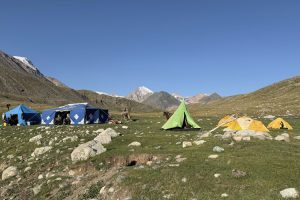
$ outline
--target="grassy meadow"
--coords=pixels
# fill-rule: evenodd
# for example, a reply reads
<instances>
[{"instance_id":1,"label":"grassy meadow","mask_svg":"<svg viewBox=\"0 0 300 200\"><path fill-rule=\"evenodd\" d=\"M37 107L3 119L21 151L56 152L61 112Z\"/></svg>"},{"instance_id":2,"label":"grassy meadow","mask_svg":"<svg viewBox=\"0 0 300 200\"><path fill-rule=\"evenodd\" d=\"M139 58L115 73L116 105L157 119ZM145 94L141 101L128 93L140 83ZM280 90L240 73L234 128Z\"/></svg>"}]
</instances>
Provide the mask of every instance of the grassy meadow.
<instances>
[{"instance_id":1,"label":"grassy meadow","mask_svg":"<svg viewBox=\"0 0 300 200\"><path fill-rule=\"evenodd\" d=\"M182 131L176 132L159 130L165 121L160 114L134 115L135 121L117 125L51 126L47 128L39 126L25 127L0 127L0 166L17 166L19 176L0 182L0 191L2 199L135 199L147 199L151 200L164 199L220 199L223 193L228 193L227 199L280 199L280 191L286 188L293 187L300 190L300 141L292 138L300 134L300 120L296 118L286 119L294 126L294 130L289 132L292 142L266 141L255 140L236 142L232 145L230 140L224 140L218 137L203 138L207 143L186 148L182 148L182 142L199 140L199 132L195 131L191 132ZM107 151L88 160L72 164L70 154L78 144L91 140L99 134L95 130L108 128L112 128L123 135L113 139L111 143L105 146ZM204 132L215 127L219 119L195 117ZM53 148L48 152L36 158L32 158L31 154L36 147L48 146L50 141ZM232 176L232 169L240 170L248 174L244 177L237 178ZM41 144L30 143L29 139L38 134L42 134ZM214 146L224 147L225 151L221 153L216 153L212 150ZM78 136L78 140L62 142L66 136ZM141 142L141 147L127 147L130 143L136 141ZM40 192L35 196L32 189L40 185ZM272 131L270 135L275 136L284 132L285 131ZM207 158L212 154L218 154L220 158L214 159ZM175 161L178 155L187 159L180 162ZM222 134L223 130L217 130L214 135ZM213 174L220 174L220 178L215 178ZM105 192L99 192L105 185ZM266 125L271 120L263 120ZM30 165L30 170L23 172ZM121 128L125 125L128 129ZM42 174L43 178L39 178Z\"/></svg>"}]
</instances>

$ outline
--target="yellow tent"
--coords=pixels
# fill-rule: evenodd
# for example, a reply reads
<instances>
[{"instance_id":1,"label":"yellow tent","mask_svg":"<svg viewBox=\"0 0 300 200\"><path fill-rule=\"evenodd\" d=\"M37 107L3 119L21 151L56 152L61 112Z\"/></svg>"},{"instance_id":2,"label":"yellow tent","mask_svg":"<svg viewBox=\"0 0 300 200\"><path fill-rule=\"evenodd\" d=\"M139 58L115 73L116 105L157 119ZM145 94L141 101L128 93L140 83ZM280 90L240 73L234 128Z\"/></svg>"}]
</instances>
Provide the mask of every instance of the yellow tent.
<instances>
[{"instance_id":1,"label":"yellow tent","mask_svg":"<svg viewBox=\"0 0 300 200\"><path fill-rule=\"evenodd\" d=\"M268 125L268 128L273 129L284 129L293 130L292 126L287 122L281 118L277 118Z\"/></svg>"},{"instance_id":2,"label":"yellow tent","mask_svg":"<svg viewBox=\"0 0 300 200\"><path fill-rule=\"evenodd\" d=\"M240 130L250 130L264 132L269 132L269 131L261 121L255 120L248 117L241 117L230 123L226 129L227 130L239 131Z\"/></svg>"},{"instance_id":3,"label":"yellow tent","mask_svg":"<svg viewBox=\"0 0 300 200\"><path fill-rule=\"evenodd\" d=\"M228 126L230 123L231 122L235 120L236 119L232 116L228 115L223 118L218 122L218 126L224 127L228 127Z\"/></svg>"}]
</instances>

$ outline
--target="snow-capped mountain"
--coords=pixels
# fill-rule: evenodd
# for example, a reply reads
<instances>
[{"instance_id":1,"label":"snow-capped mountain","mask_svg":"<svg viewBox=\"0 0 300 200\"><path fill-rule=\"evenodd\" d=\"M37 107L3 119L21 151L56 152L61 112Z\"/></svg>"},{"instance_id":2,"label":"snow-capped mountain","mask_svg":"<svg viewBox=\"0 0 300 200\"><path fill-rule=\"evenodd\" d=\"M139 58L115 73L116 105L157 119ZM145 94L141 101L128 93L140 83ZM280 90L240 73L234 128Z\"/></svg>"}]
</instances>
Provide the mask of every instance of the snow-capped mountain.
<instances>
[{"instance_id":1,"label":"snow-capped mountain","mask_svg":"<svg viewBox=\"0 0 300 200\"><path fill-rule=\"evenodd\" d=\"M154 93L153 91L148 88L144 86L140 86L142 87L139 87L133 92L128 95L127 98L138 102L142 102Z\"/></svg>"},{"instance_id":2,"label":"snow-capped mountain","mask_svg":"<svg viewBox=\"0 0 300 200\"><path fill-rule=\"evenodd\" d=\"M39 70L28 58L19 56L13 56L13 58L14 58L22 63L21 67L26 71L30 73L32 73L39 76L43 76L44 78L44 76Z\"/></svg>"}]
</instances>

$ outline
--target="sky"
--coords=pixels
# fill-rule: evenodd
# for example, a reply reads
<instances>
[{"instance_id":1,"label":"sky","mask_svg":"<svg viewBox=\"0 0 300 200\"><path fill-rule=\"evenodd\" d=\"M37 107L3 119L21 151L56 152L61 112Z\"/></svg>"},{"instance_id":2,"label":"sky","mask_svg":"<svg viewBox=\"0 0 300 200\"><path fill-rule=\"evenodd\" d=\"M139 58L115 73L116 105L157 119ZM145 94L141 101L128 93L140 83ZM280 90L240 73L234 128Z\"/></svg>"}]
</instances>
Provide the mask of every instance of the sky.
<instances>
[{"instance_id":1,"label":"sky","mask_svg":"<svg viewBox=\"0 0 300 200\"><path fill-rule=\"evenodd\" d=\"M300 0L294 0L185 0L98 0L68 0L51 0L46 1L34 0L2 0L0 8L0 49L10 55L24 56L30 59L44 74L55 77L71 87L77 89L87 89L122 95L126 95L139 86L145 86L155 91L175 92L185 96L190 96L200 93L211 93L216 92L224 96L251 92L275 82L295 76L300 75Z\"/></svg>"}]
</instances>

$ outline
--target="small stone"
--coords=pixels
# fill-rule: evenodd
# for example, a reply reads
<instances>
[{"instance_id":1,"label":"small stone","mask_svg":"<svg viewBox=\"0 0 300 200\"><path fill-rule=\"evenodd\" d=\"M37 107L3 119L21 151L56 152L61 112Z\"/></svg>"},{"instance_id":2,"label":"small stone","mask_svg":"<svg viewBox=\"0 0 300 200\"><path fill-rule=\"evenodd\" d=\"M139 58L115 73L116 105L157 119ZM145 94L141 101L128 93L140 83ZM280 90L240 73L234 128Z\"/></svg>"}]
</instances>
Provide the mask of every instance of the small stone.
<instances>
[{"instance_id":1,"label":"small stone","mask_svg":"<svg viewBox=\"0 0 300 200\"><path fill-rule=\"evenodd\" d=\"M209 159L216 159L220 156L215 154L213 155L208 156Z\"/></svg>"},{"instance_id":2,"label":"small stone","mask_svg":"<svg viewBox=\"0 0 300 200\"><path fill-rule=\"evenodd\" d=\"M216 145L213 149L213 152L215 152L219 153L224 152L224 148L217 146Z\"/></svg>"},{"instance_id":3,"label":"small stone","mask_svg":"<svg viewBox=\"0 0 300 200\"><path fill-rule=\"evenodd\" d=\"M218 178L222 175L220 174L216 173L218 174L214 174L215 179L216 178Z\"/></svg>"},{"instance_id":4,"label":"small stone","mask_svg":"<svg viewBox=\"0 0 300 200\"><path fill-rule=\"evenodd\" d=\"M32 188L34 195L40 194L39 193L41 189L42 185L38 185L36 186L33 188Z\"/></svg>"},{"instance_id":5,"label":"small stone","mask_svg":"<svg viewBox=\"0 0 300 200\"><path fill-rule=\"evenodd\" d=\"M286 189L285 189L281 191L280 192L281 196L286 199L293 198L294 198L294 199L299 197L299 195L298 191L294 188L288 188Z\"/></svg>"},{"instance_id":6,"label":"small stone","mask_svg":"<svg viewBox=\"0 0 300 200\"><path fill-rule=\"evenodd\" d=\"M26 167L24 170L24 172L28 172L27 171L31 170L31 167Z\"/></svg>"},{"instance_id":7,"label":"small stone","mask_svg":"<svg viewBox=\"0 0 300 200\"><path fill-rule=\"evenodd\" d=\"M184 148L191 147L192 146L192 142L186 141L185 140L182 144L183 149Z\"/></svg>"},{"instance_id":8,"label":"small stone","mask_svg":"<svg viewBox=\"0 0 300 200\"><path fill-rule=\"evenodd\" d=\"M229 195L227 193L223 193L221 196L221 198L227 198Z\"/></svg>"},{"instance_id":9,"label":"small stone","mask_svg":"<svg viewBox=\"0 0 300 200\"><path fill-rule=\"evenodd\" d=\"M3 171L2 176L2 180L5 180L15 176L18 174L17 169L16 167L12 166L9 167Z\"/></svg>"},{"instance_id":10,"label":"small stone","mask_svg":"<svg viewBox=\"0 0 300 200\"><path fill-rule=\"evenodd\" d=\"M116 190L112 187L110 188L109 188L108 192L111 193L112 193Z\"/></svg>"},{"instance_id":11,"label":"small stone","mask_svg":"<svg viewBox=\"0 0 300 200\"><path fill-rule=\"evenodd\" d=\"M207 142L204 140L196 140L198 141L193 141L194 144L198 146L199 145L201 145Z\"/></svg>"},{"instance_id":12,"label":"small stone","mask_svg":"<svg viewBox=\"0 0 300 200\"><path fill-rule=\"evenodd\" d=\"M41 173L38 177L39 180L43 179L43 175Z\"/></svg>"},{"instance_id":13,"label":"small stone","mask_svg":"<svg viewBox=\"0 0 300 200\"><path fill-rule=\"evenodd\" d=\"M141 143L136 141L131 143L127 146L133 146L137 147L141 146Z\"/></svg>"},{"instance_id":14,"label":"small stone","mask_svg":"<svg viewBox=\"0 0 300 200\"><path fill-rule=\"evenodd\" d=\"M184 179L183 177L181 181L184 183L188 182L187 181L187 178L184 177Z\"/></svg>"},{"instance_id":15,"label":"small stone","mask_svg":"<svg viewBox=\"0 0 300 200\"><path fill-rule=\"evenodd\" d=\"M211 137L209 136L213 135L209 132L207 132L200 135L201 140L203 138Z\"/></svg>"},{"instance_id":16,"label":"small stone","mask_svg":"<svg viewBox=\"0 0 300 200\"><path fill-rule=\"evenodd\" d=\"M74 176L75 175L75 171L71 170L68 172L69 176Z\"/></svg>"},{"instance_id":17,"label":"small stone","mask_svg":"<svg viewBox=\"0 0 300 200\"><path fill-rule=\"evenodd\" d=\"M128 126L122 126L123 129L128 129Z\"/></svg>"}]
</instances>

